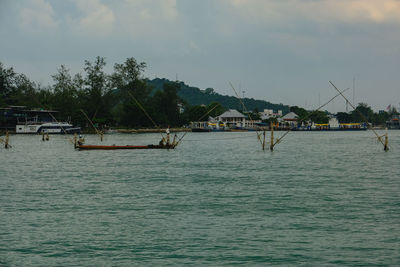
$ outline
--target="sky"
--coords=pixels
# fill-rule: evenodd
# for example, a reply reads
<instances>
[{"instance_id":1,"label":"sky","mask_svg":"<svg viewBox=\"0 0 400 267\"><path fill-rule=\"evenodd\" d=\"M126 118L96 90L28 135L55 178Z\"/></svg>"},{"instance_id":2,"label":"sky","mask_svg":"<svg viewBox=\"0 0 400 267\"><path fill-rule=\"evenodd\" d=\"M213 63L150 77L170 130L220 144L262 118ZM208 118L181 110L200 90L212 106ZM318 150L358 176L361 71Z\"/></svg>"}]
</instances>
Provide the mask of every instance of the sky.
<instances>
[{"instance_id":1,"label":"sky","mask_svg":"<svg viewBox=\"0 0 400 267\"><path fill-rule=\"evenodd\" d=\"M96 56L104 57L107 63L106 71L111 73L115 63L123 63L129 56L147 64L144 77L176 79L201 89L212 88L220 94L234 95L229 82L246 97L314 109L337 94L328 81L333 82L339 89L352 88L345 93L353 101L353 81L355 81L355 103L366 102L375 110L386 109L388 105L399 107L400 103L400 0L114 0L20 0L0 0L0 61L7 67L13 67L16 72L25 74L32 80L46 86L52 83L51 77L63 63L73 74L83 72L84 60L94 61ZM325 108L331 112L346 111L345 100L337 98Z\"/></svg>"}]
</instances>

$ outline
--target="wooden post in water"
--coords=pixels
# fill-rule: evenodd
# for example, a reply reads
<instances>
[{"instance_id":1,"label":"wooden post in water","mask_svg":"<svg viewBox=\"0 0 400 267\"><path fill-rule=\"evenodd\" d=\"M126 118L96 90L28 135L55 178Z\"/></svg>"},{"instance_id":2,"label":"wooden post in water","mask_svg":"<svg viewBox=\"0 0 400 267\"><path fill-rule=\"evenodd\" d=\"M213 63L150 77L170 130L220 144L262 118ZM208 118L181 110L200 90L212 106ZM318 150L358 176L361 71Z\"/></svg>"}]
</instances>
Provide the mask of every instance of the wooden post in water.
<instances>
[{"instance_id":1,"label":"wooden post in water","mask_svg":"<svg viewBox=\"0 0 400 267\"><path fill-rule=\"evenodd\" d=\"M389 150L388 143L388 128L386 128L386 132L384 136L385 136L384 145L384 151L388 151Z\"/></svg>"},{"instance_id":2,"label":"wooden post in water","mask_svg":"<svg viewBox=\"0 0 400 267\"><path fill-rule=\"evenodd\" d=\"M273 151L274 149L274 127L272 122L270 122L271 137L270 142L270 151Z\"/></svg>"},{"instance_id":3,"label":"wooden post in water","mask_svg":"<svg viewBox=\"0 0 400 267\"><path fill-rule=\"evenodd\" d=\"M166 143L168 147L170 144L170 130L168 125L168 128L166 130L167 137L166 138Z\"/></svg>"},{"instance_id":4,"label":"wooden post in water","mask_svg":"<svg viewBox=\"0 0 400 267\"><path fill-rule=\"evenodd\" d=\"M173 143L172 141L172 146L175 147L176 145L176 140L177 136L178 135L174 134Z\"/></svg>"},{"instance_id":5,"label":"wooden post in water","mask_svg":"<svg viewBox=\"0 0 400 267\"><path fill-rule=\"evenodd\" d=\"M5 143L4 141L5 145L5 149L8 149L9 147L9 135L8 130L6 130Z\"/></svg>"},{"instance_id":6,"label":"wooden post in water","mask_svg":"<svg viewBox=\"0 0 400 267\"><path fill-rule=\"evenodd\" d=\"M263 152L265 150L265 146L266 136L266 130L264 126L263 136L263 140L262 145Z\"/></svg>"},{"instance_id":7,"label":"wooden post in water","mask_svg":"<svg viewBox=\"0 0 400 267\"><path fill-rule=\"evenodd\" d=\"M73 140L74 144L74 148L78 147L77 146L77 135L78 134L74 133L74 137Z\"/></svg>"}]
</instances>

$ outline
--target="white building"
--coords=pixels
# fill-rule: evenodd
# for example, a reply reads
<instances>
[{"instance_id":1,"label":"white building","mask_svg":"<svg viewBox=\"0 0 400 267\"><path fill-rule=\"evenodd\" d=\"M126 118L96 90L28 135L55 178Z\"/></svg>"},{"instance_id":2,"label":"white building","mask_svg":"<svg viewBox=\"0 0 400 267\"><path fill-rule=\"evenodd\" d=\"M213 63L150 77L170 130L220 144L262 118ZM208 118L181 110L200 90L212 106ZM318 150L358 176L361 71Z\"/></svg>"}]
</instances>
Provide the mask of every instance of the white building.
<instances>
[{"instance_id":1,"label":"white building","mask_svg":"<svg viewBox=\"0 0 400 267\"><path fill-rule=\"evenodd\" d=\"M282 116L282 110L278 110L276 113L271 109L264 109L264 111L259 113L261 118L261 120L265 120L271 118L277 118Z\"/></svg>"},{"instance_id":2,"label":"white building","mask_svg":"<svg viewBox=\"0 0 400 267\"><path fill-rule=\"evenodd\" d=\"M257 123L259 123L262 121L258 120L250 120L246 118L248 117L244 115L238 111L233 109L230 109L224 113L219 116L218 115L218 120L228 127L231 128L236 128L234 127L243 128L253 128L257 127Z\"/></svg>"},{"instance_id":3,"label":"white building","mask_svg":"<svg viewBox=\"0 0 400 267\"><path fill-rule=\"evenodd\" d=\"M297 114L293 112L290 112L278 120L281 124L283 124L287 126L293 127L297 127L297 122L298 116Z\"/></svg>"},{"instance_id":4,"label":"white building","mask_svg":"<svg viewBox=\"0 0 400 267\"><path fill-rule=\"evenodd\" d=\"M245 127L246 121L246 116L236 110L232 109L230 109L219 116L218 115L218 120L222 122L229 127Z\"/></svg>"}]
</instances>

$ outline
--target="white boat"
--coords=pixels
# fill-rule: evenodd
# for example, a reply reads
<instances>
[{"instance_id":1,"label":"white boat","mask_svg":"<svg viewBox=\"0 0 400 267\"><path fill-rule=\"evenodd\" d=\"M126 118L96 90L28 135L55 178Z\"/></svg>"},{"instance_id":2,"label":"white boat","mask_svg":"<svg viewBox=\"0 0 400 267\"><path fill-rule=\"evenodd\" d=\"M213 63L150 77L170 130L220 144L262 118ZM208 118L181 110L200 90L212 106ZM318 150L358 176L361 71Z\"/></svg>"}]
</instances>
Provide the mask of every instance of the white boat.
<instances>
[{"instance_id":1,"label":"white boat","mask_svg":"<svg viewBox=\"0 0 400 267\"><path fill-rule=\"evenodd\" d=\"M75 127L71 124L66 122L41 122L43 123L35 122L26 122L28 123L21 124L17 124L16 127L16 133L19 134L39 134L43 133L54 134L62 134L66 133L68 134L79 133L81 129L79 128L81 127Z\"/></svg>"}]
</instances>

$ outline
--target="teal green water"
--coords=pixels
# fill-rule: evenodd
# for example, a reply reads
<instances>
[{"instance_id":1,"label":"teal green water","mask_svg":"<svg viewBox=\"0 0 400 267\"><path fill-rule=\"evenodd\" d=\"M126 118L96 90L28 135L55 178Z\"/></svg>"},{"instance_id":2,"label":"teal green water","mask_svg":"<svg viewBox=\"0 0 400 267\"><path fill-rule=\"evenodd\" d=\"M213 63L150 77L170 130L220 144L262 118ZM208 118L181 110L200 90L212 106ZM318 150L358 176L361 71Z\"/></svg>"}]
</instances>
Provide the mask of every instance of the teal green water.
<instances>
[{"instance_id":1,"label":"teal green water","mask_svg":"<svg viewBox=\"0 0 400 267\"><path fill-rule=\"evenodd\" d=\"M373 137L372 131L360 132L326 132L290 133L273 153L261 150L254 133L189 133L177 150L75 151L64 136L52 136L49 142L40 142L40 136L11 136L13 150L0 150L0 266L87 266L178 265L191 264L195 266L246 265L254 266L277 265L325 266L330 265L400 265L400 131L389 131L391 151L385 153ZM158 134L129 135L115 134L106 136L105 144L146 144L159 142ZM96 136L87 136L87 143L100 143Z\"/></svg>"}]
</instances>

